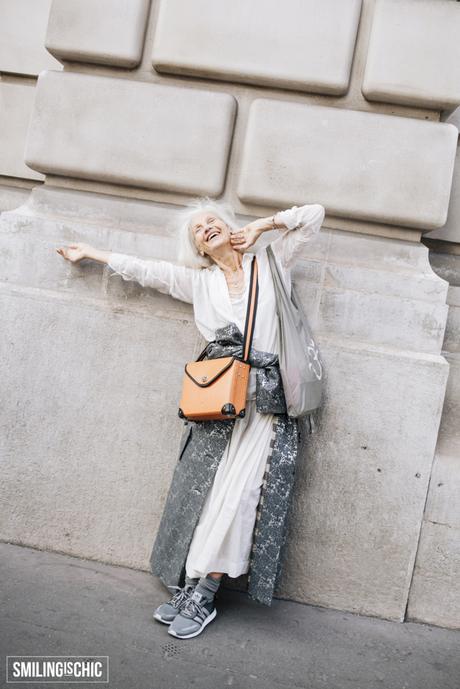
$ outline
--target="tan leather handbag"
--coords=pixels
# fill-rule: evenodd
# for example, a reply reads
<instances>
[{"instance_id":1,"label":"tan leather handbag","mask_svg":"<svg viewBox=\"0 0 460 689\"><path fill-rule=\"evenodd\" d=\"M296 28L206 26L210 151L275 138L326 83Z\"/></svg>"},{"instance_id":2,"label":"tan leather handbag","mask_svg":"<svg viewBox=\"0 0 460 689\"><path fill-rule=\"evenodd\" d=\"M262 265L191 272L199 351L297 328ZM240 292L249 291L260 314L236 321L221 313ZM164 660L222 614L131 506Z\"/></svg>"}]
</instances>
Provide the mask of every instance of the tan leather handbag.
<instances>
[{"instance_id":1,"label":"tan leather handbag","mask_svg":"<svg viewBox=\"0 0 460 689\"><path fill-rule=\"evenodd\" d=\"M206 350L204 349L196 360L185 365L185 371L179 409L179 417L194 421L231 419L245 416L245 407L250 368L248 361L253 337L258 295L258 268L256 256L252 256L251 273L243 345L242 359L231 356L203 360Z\"/></svg>"}]
</instances>

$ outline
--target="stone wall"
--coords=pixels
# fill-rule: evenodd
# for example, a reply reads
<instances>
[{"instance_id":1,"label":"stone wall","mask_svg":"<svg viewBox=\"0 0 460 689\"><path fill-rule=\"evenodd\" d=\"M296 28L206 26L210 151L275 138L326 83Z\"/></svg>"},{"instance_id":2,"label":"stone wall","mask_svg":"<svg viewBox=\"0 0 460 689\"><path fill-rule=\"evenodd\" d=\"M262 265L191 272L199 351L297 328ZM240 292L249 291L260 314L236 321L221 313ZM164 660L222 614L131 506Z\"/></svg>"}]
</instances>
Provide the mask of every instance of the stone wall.
<instances>
[{"instance_id":1,"label":"stone wall","mask_svg":"<svg viewBox=\"0 0 460 689\"><path fill-rule=\"evenodd\" d=\"M288 559L279 595L295 600L398 620L413 619L451 627L460 626L460 527L455 488L460 479L459 445L455 422L458 356L455 337L460 237L456 156L459 124L454 110L460 102L460 4L452 0L257 0L131 1L0 0L0 282L4 330L2 366L5 400L1 414L3 465L1 539L145 569L175 462L181 427L176 411L183 366L201 347L190 306L115 276L93 261L70 266L54 249L75 240L144 257L175 259L174 226L177 210L196 195L216 196L232 203L242 222L295 204L322 203L327 217L319 236L307 244L294 274L319 342L326 369L326 395L317 430L303 450L289 535Z\"/></svg>"}]
</instances>

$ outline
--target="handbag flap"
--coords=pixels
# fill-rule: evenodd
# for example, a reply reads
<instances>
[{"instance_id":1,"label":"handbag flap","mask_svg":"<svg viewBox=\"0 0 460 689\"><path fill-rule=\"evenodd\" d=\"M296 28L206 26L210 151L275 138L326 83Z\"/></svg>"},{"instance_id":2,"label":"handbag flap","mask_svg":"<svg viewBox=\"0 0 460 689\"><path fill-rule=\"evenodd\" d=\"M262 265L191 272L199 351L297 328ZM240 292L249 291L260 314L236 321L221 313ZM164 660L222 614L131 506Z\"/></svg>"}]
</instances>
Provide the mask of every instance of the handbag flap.
<instances>
[{"instance_id":1,"label":"handbag flap","mask_svg":"<svg viewBox=\"0 0 460 689\"><path fill-rule=\"evenodd\" d=\"M228 357L222 357L211 359L190 362L185 365L185 372L194 383L201 387L206 387L213 383L217 379L230 367L235 359L232 355Z\"/></svg>"}]
</instances>

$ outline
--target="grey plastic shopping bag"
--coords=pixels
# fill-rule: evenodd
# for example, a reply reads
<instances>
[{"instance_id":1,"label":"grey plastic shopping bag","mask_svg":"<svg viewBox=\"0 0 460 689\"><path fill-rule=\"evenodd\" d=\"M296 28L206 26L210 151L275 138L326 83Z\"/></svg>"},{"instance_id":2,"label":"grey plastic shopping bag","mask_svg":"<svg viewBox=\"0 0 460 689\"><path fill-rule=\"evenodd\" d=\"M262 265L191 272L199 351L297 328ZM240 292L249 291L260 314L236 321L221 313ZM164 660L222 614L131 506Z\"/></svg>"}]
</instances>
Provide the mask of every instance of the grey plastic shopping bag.
<instances>
[{"instance_id":1,"label":"grey plastic shopping bag","mask_svg":"<svg viewBox=\"0 0 460 689\"><path fill-rule=\"evenodd\" d=\"M272 275L276 299L278 322L279 326L278 331L279 361L288 415L292 417L300 417L308 415L321 405L323 382L323 365L312 332L302 308L294 286L289 294L271 246L266 247Z\"/></svg>"}]
</instances>

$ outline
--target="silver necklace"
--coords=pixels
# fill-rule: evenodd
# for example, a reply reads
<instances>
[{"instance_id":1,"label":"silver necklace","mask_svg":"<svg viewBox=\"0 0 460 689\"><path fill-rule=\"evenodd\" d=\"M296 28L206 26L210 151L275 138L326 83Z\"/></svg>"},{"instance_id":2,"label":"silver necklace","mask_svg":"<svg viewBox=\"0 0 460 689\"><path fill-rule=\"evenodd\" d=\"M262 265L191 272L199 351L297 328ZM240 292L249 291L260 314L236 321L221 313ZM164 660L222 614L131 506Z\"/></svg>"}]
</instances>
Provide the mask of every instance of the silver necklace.
<instances>
[{"instance_id":1,"label":"silver necklace","mask_svg":"<svg viewBox=\"0 0 460 689\"><path fill-rule=\"evenodd\" d=\"M244 280L245 274L244 276L244 271L242 267L233 272L236 274L235 278L232 274L226 275L227 284L230 292L233 294L239 294L243 292Z\"/></svg>"}]
</instances>

